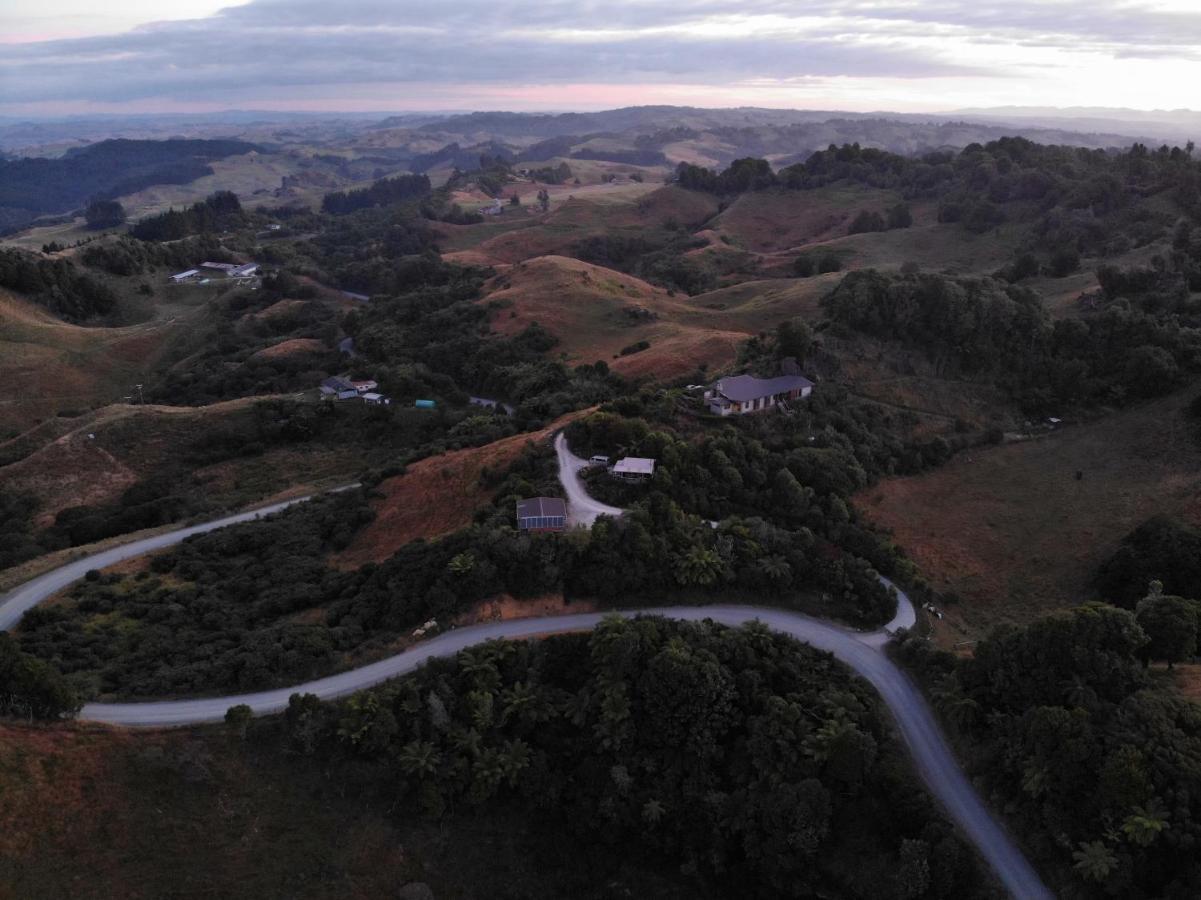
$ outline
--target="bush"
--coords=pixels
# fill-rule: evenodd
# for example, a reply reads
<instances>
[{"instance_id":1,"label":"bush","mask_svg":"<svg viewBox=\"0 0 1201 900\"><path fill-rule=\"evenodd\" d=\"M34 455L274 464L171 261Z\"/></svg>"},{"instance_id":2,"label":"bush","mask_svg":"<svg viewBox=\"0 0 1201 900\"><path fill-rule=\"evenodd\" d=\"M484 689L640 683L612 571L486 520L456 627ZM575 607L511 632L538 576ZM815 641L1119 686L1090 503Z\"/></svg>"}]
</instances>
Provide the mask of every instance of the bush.
<instances>
[{"instance_id":1,"label":"bush","mask_svg":"<svg viewBox=\"0 0 1201 900\"><path fill-rule=\"evenodd\" d=\"M861 210L851 222L848 228L848 234L852 235L861 233L886 231L887 226L884 218L880 213L875 211Z\"/></svg>"}]
</instances>

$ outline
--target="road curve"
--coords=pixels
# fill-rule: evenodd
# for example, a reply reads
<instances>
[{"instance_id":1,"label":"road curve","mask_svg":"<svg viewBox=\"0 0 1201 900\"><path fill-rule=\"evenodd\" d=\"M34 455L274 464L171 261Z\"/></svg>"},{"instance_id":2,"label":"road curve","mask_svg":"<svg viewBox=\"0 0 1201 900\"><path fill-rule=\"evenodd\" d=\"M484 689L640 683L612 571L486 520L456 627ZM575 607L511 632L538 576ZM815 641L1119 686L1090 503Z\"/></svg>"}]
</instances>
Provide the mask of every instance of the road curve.
<instances>
[{"instance_id":1,"label":"road curve","mask_svg":"<svg viewBox=\"0 0 1201 900\"><path fill-rule=\"evenodd\" d=\"M892 630L913 625L914 610L906 595L898 590L898 615L879 632L861 633L790 611L748 606L665 607L622 611L622 616L657 615L690 621L710 620L733 627L756 621L834 655L871 683L889 708L922 780L1016 898L1036 900L1053 897L1032 867L980 799L958 765L924 699L911 680L880 651ZM213 698L138 703L88 704L80 711L79 719L133 727L178 726L220 721L231 706L246 703L257 715L282 712L293 693L311 693L325 700L341 697L411 672L431 658L451 656L484 640L513 639L595 627L604 614L594 613L504 621L471 626L446 632L389 658L356 669L284 689ZM76 560L26 583L0 600L0 630L12 627L28 609L83 576L86 572L175 544L190 536L274 513L311 498L303 497L137 541ZM602 514L620 515L622 510L596 502L584 491L577 472L586 463L571 455L561 434L556 441L561 479L582 525Z\"/></svg>"},{"instance_id":2,"label":"road curve","mask_svg":"<svg viewBox=\"0 0 1201 900\"><path fill-rule=\"evenodd\" d=\"M306 495L200 524L157 535L114 547L70 562L22 584L0 600L0 631L11 629L27 611L45 599L83 577L90 569L101 569L125 560L147 554L181 542L189 537L266 516L311 499L315 495ZM349 489L358 485L347 485L326 493L333 493Z\"/></svg>"},{"instance_id":3,"label":"road curve","mask_svg":"<svg viewBox=\"0 0 1201 900\"><path fill-rule=\"evenodd\" d=\"M922 695L903 671L854 632L800 614L777 609L741 606L647 608L620 612L622 616L655 615L690 621L710 620L733 627L756 621L834 655L871 683L886 704L924 782L960 829L977 847L1012 894L1022 899L1052 897L1024 856L987 809L959 767ZM325 700L341 697L413 671L432 658L450 656L488 639L511 639L593 628L604 614L592 613L505 621L466 627L443 633L400 654L351 671L288 688L243 695L180 701L86 705L79 718L127 726L171 726L220 721L230 706L245 703L258 715L283 711L293 693L311 693Z\"/></svg>"},{"instance_id":4,"label":"road curve","mask_svg":"<svg viewBox=\"0 0 1201 900\"><path fill-rule=\"evenodd\" d=\"M620 516L624 513L622 509L604 504L594 499L587 493L579 476L579 472L589 464L573 454L568 449L564 433L560 432L556 437L554 443L559 466L559 477L567 495L568 505L568 522L572 525L590 526L599 515Z\"/></svg>"}]
</instances>

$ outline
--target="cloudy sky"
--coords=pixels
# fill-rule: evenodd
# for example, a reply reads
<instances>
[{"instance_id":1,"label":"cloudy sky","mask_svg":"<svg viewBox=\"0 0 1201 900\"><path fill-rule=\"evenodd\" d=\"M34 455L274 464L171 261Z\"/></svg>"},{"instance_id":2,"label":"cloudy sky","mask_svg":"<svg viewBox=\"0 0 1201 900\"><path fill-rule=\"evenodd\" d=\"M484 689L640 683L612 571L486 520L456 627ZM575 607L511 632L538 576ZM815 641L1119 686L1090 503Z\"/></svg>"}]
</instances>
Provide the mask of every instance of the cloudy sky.
<instances>
[{"instance_id":1,"label":"cloudy sky","mask_svg":"<svg viewBox=\"0 0 1201 900\"><path fill-rule=\"evenodd\" d=\"M972 0L849 0L805 3L794 0L529 0L423 0L251 0L237 4L197 0L0 0L0 114L19 115L90 112L203 111L237 108L310 110L591 109L650 102L714 106L749 105L861 110L933 111L995 105L1119 106L1148 109L1201 106L1201 0L1012 0L1001 4Z\"/></svg>"}]
</instances>

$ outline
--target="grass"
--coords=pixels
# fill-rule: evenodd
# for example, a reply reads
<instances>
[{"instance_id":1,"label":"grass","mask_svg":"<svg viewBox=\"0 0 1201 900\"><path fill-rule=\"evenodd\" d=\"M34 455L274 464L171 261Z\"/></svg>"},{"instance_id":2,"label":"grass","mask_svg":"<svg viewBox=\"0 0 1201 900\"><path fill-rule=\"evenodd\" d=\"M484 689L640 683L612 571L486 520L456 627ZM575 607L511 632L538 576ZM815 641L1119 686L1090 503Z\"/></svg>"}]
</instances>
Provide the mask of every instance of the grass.
<instances>
[{"instance_id":1,"label":"grass","mask_svg":"<svg viewBox=\"0 0 1201 900\"><path fill-rule=\"evenodd\" d=\"M493 315L492 329L504 334L515 334L536 321L561 341L551 352L573 365L604 360L615 370L631 376L675 377L694 371L701 363L715 368L730 364L736 357L738 344L749 336L746 331L727 327L715 314L689 304L687 296L674 296L632 276L563 256L544 256L515 265L492 281L485 301L502 304ZM650 343L649 350L622 357L620 350L643 339Z\"/></svg>"},{"instance_id":2,"label":"grass","mask_svg":"<svg viewBox=\"0 0 1201 900\"><path fill-rule=\"evenodd\" d=\"M252 406L262 398L243 398L203 407L175 407L148 405L116 405L43 429L12 451L23 456L0 467L0 484L7 489L29 493L39 500L38 525L49 525L60 510L75 505L113 503L128 488L140 480L183 462L191 482L181 488L201 495L217 509L238 509L253 503L347 483L366 466L383 463L389 457L388 450L367 448L352 443L317 442L299 447L275 447L258 454L200 466L187 462L193 444L216 427L253 435Z\"/></svg>"},{"instance_id":3,"label":"grass","mask_svg":"<svg viewBox=\"0 0 1201 900\"><path fill-rule=\"evenodd\" d=\"M186 329L199 313L201 300L194 292L171 293L157 304L152 318L139 324L119 327L81 327L60 321L39 307L8 292L0 291L0 378L8 385L21 385L0 398L0 438L26 429L65 410L82 410L121 399L151 370L172 335Z\"/></svg>"},{"instance_id":4,"label":"grass","mask_svg":"<svg viewBox=\"0 0 1201 900\"><path fill-rule=\"evenodd\" d=\"M1000 622L1023 622L1054 609L1074 605L1092 597L1091 580L1099 564L1112 553L1123 536L1154 513L1166 513L1194 523L1201 522L1201 450L1183 410L1198 389L1196 384L1169 397L1055 431L1040 438L961 454L944 467L922 475L887 480L859 494L855 504L870 519L893 530L898 543L938 589L958 594L960 602L945 609L946 618L936 625L936 638L944 645L975 639Z\"/></svg>"},{"instance_id":5,"label":"grass","mask_svg":"<svg viewBox=\"0 0 1201 900\"><path fill-rule=\"evenodd\" d=\"M412 463L404 474L386 479L376 486L372 506L376 517L356 533L353 542L333 560L336 566L354 568L369 562L380 563L389 558L405 544L418 538L431 539L470 525L475 511L491 502L492 493L479 482L482 470L502 471L518 458L528 443L548 440L553 433L592 410L584 410L561 417L540 431L519 434L478 447L448 452Z\"/></svg>"}]
</instances>

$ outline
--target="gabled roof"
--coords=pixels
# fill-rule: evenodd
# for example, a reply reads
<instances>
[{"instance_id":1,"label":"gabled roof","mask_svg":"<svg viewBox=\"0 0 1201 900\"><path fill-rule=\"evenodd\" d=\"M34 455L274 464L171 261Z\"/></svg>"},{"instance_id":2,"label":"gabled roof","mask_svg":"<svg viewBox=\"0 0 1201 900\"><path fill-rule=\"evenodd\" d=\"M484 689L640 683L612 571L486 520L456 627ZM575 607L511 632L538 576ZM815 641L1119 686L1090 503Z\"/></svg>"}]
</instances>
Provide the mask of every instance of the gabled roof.
<instances>
[{"instance_id":1,"label":"gabled roof","mask_svg":"<svg viewBox=\"0 0 1201 900\"><path fill-rule=\"evenodd\" d=\"M734 402L743 402L813 386L813 382L803 376L795 375L783 375L768 379L762 379L749 375L740 375L723 378L714 384L714 390Z\"/></svg>"},{"instance_id":2,"label":"gabled roof","mask_svg":"<svg viewBox=\"0 0 1201 900\"><path fill-rule=\"evenodd\" d=\"M566 517L566 502L560 498L538 497L517 501L517 518L522 519L536 517Z\"/></svg>"},{"instance_id":3,"label":"gabled roof","mask_svg":"<svg viewBox=\"0 0 1201 900\"><path fill-rule=\"evenodd\" d=\"M353 384L345 378L338 376L334 376L325 379L321 384L321 387L330 389L334 391L356 390Z\"/></svg>"}]
</instances>

